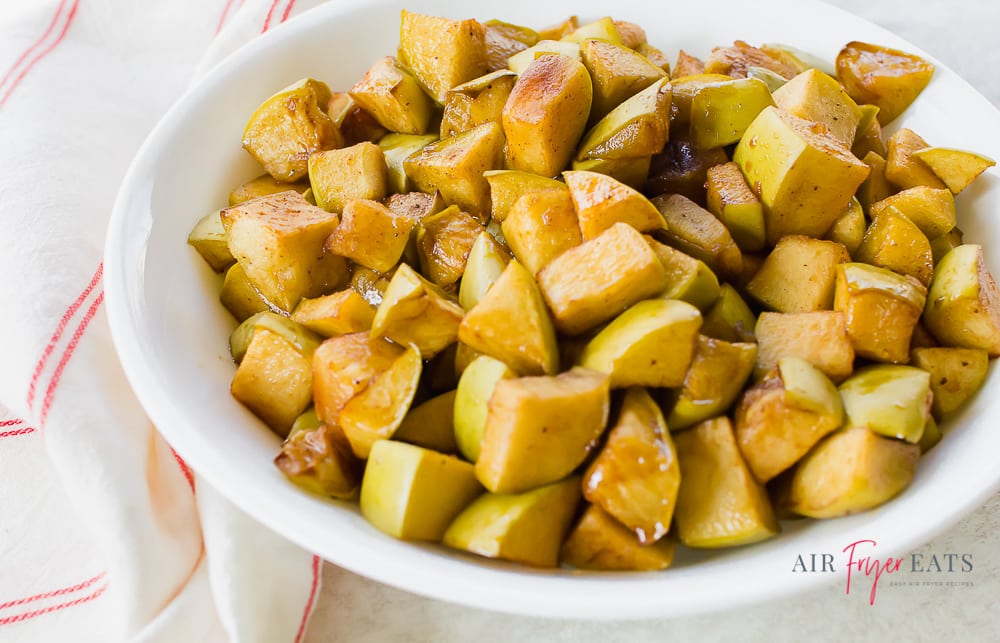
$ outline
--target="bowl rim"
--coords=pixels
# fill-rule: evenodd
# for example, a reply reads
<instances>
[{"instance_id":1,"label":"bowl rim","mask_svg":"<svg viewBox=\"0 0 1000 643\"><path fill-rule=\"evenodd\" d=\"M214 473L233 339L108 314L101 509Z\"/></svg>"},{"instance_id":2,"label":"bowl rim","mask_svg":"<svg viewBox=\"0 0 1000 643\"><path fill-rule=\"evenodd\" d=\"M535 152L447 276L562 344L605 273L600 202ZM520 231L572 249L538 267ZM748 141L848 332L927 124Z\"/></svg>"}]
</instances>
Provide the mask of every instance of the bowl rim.
<instances>
[{"instance_id":1,"label":"bowl rim","mask_svg":"<svg viewBox=\"0 0 1000 643\"><path fill-rule=\"evenodd\" d=\"M816 589L835 580L823 573L798 576L774 572L774 557L750 557L740 561L749 579L735 582L726 572L726 565L715 561L698 564L697 573L633 574L548 574L453 554L441 555L436 548L379 537L355 541L356 530L347 526L342 533L323 534L323 544L317 548L317 538L300 532L302 514L317 500L306 498L283 505L280 497L267 492L268 479L252 480L189 423L189 417L159 388L160 376L145 358L139 328L146 243L136 211L156 179L156 163L170 134L185 125L194 106L232 73L267 52L280 50L313 24L325 24L342 13L400 6L395 0L341 0L322 4L282 24L226 57L183 93L149 133L125 175L113 208L106 236L104 264L107 311L113 342L125 373L140 404L175 449L201 477L248 515L286 538L360 575L415 593L468 606L523 615L596 619L656 618L694 614L747 605ZM891 503L871 514L867 525L853 523L840 540L888 529L894 535L888 548L878 553L902 553L933 538L983 503L1000 485L1000 474L980 474L964 482L969 493L956 500L936 503L943 510L936 521L904 533L891 525L898 519ZM846 11L815 0L766 0L766 7L828 12L877 33L887 45L901 47L934 63L938 71L967 88L999 117L1000 113L971 86L926 52L884 29ZM627 586L631 603L604 610L609 596ZM683 577L683 591L663 592L678 589L674 576ZM818 548L831 545L829 539L815 543ZM152 212L142 212L140 219L152 218ZM406 3L419 10L422 1Z\"/></svg>"}]
</instances>

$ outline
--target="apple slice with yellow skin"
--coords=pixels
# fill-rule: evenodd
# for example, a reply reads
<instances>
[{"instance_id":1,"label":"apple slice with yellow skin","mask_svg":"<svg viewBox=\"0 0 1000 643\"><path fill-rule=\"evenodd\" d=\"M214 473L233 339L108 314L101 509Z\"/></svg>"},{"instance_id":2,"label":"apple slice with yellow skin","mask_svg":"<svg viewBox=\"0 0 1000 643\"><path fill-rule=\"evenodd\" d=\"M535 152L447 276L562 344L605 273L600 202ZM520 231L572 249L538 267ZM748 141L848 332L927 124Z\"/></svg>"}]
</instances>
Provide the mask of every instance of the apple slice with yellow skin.
<instances>
[{"instance_id":1,"label":"apple slice with yellow skin","mask_svg":"<svg viewBox=\"0 0 1000 643\"><path fill-rule=\"evenodd\" d=\"M755 543L777 535L780 529L765 488L754 478L738 448L730 420L724 416L706 421L687 431L677 434L674 439L677 450L681 479L674 516L674 527L679 542L692 548L720 548Z\"/></svg>"},{"instance_id":2,"label":"apple slice with yellow skin","mask_svg":"<svg viewBox=\"0 0 1000 643\"><path fill-rule=\"evenodd\" d=\"M650 545L641 545L635 534L598 506L593 504L588 506L583 515L566 538L561 551L561 559L563 563L578 569L614 571L654 571L668 568L672 564L675 547L673 539L669 537L663 538Z\"/></svg>"},{"instance_id":3,"label":"apple slice with yellow skin","mask_svg":"<svg viewBox=\"0 0 1000 643\"><path fill-rule=\"evenodd\" d=\"M469 461L475 463L479 457L480 447L488 416L488 403L499 380L515 378L516 374L501 361L486 355L481 355L473 360L462 372L455 394L453 410L454 418L454 439L461 454Z\"/></svg>"},{"instance_id":4,"label":"apple slice with yellow skin","mask_svg":"<svg viewBox=\"0 0 1000 643\"><path fill-rule=\"evenodd\" d=\"M557 376L525 377L498 381L489 400L487 418L476 466L476 475L486 488L496 493L516 493L558 480L569 474L583 462L604 430L609 415L610 391L608 376L592 370L576 367Z\"/></svg>"},{"instance_id":5,"label":"apple slice with yellow skin","mask_svg":"<svg viewBox=\"0 0 1000 643\"><path fill-rule=\"evenodd\" d=\"M440 541L451 521L483 491L473 473L472 465L457 458L401 442L386 440L379 440L373 444L361 485L360 508L362 515L374 526L385 533L400 539Z\"/></svg>"},{"instance_id":6,"label":"apple slice with yellow skin","mask_svg":"<svg viewBox=\"0 0 1000 643\"><path fill-rule=\"evenodd\" d=\"M448 527L443 538L444 545L485 557L502 559L535 567L550 568L557 567L560 547L580 501L580 477L570 477L563 480L516 494L487 493L480 496L461 512Z\"/></svg>"},{"instance_id":7,"label":"apple slice with yellow skin","mask_svg":"<svg viewBox=\"0 0 1000 643\"><path fill-rule=\"evenodd\" d=\"M932 397L930 386L930 374L922 369L911 366L882 364L861 368L839 386L848 426L861 426L881 435L914 443L919 442L930 413Z\"/></svg>"},{"instance_id":8,"label":"apple slice with yellow skin","mask_svg":"<svg viewBox=\"0 0 1000 643\"><path fill-rule=\"evenodd\" d=\"M643 388L632 388L627 391L616 424L611 428L605 445L587 469L584 477L583 492L587 500L598 505L633 532L641 544L648 545L659 540L668 532L675 507L680 477L676 451L661 410Z\"/></svg>"},{"instance_id":9,"label":"apple slice with yellow skin","mask_svg":"<svg viewBox=\"0 0 1000 643\"><path fill-rule=\"evenodd\" d=\"M579 170L562 172L579 221L580 230L584 240L592 239L615 223L622 222L630 225L640 232L646 232L662 229L665 225L663 217L648 199L634 189L604 174Z\"/></svg>"},{"instance_id":10,"label":"apple slice with yellow skin","mask_svg":"<svg viewBox=\"0 0 1000 643\"><path fill-rule=\"evenodd\" d=\"M966 188L980 175L987 169L996 165L995 161L982 155L972 152L940 147L928 147L914 151L913 155L925 163L946 185L953 194L958 194Z\"/></svg>"},{"instance_id":11,"label":"apple slice with yellow skin","mask_svg":"<svg viewBox=\"0 0 1000 643\"><path fill-rule=\"evenodd\" d=\"M581 142L575 158L580 161L593 158L618 159L641 157L659 153L667 142L669 135L669 119L672 91L668 78L661 79L622 102L588 131Z\"/></svg>"},{"instance_id":12,"label":"apple slice with yellow skin","mask_svg":"<svg viewBox=\"0 0 1000 643\"><path fill-rule=\"evenodd\" d=\"M667 421L672 431L679 431L726 411L738 397L753 368L757 353L757 346L754 342L734 343L698 335L695 354L681 388L667 395L675 400Z\"/></svg>"},{"instance_id":13,"label":"apple slice with yellow skin","mask_svg":"<svg viewBox=\"0 0 1000 643\"><path fill-rule=\"evenodd\" d=\"M967 244L956 247L943 257L935 268L923 316L924 325L944 345L985 349L992 358L1000 355L1000 292L986 266L981 245Z\"/></svg>"},{"instance_id":14,"label":"apple slice with yellow skin","mask_svg":"<svg viewBox=\"0 0 1000 643\"><path fill-rule=\"evenodd\" d=\"M457 340L459 326L464 314L462 308L440 290L404 263L399 265L383 295L383 299L374 316L371 328L372 336L386 337L402 345L414 344L424 358L432 357Z\"/></svg>"},{"instance_id":15,"label":"apple slice with yellow skin","mask_svg":"<svg viewBox=\"0 0 1000 643\"><path fill-rule=\"evenodd\" d=\"M487 231L482 231L476 239L470 251L459 287L459 303L464 310L468 311L475 307L495 281L500 277L510 259L509 255L493 238Z\"/></svg>"},{"instance_id":16,"label":"apple slice with yellow skin","mask_svg":"<svg viewBox=\"0 0 1000 643\"><path fill-rule=\"evenodd\" d=\"M665 72L636 51L610 42L593 39L581 42L581 53L582 61L590 73L594 82L594 98L590 121L596 122L625 100L667 75Z\"/></svg>"},{"instance_id":17,"label":"apple slice with yellow skin","mask_svg":"<svg viewBox=\"0 0 1000 643\"><path fill-rule=\"evenodd\" d=\"M694 353L695 343L702 320L701 312L690 304L678 300L654 299L639 302L617 317L597 334L586 346L578 361L578 365L610 374L612 388L625 388L633 386L676 387L682 384Z\"/></svg>"},{"instance_id":18,"label":"apple slice with yellow skin","mask_svg":"<svg viewBox=\"0 0 1000 643\"><path fill-rule=\"evenodd\" d=\"M555 330L533 276L518 261L511 261L482 298L463 318L458 328L458 337L460 341L475 350L492 356L511 366L518 374L555 374L558 370L559 364Z\"/></svg>"},{"instance_id":19,"label":"apple slice with yellow skin","mask_svg":"<svg viewBox=\"0 0 1000 643\"><path fill-rule=\"evenodd\" d=\"M566 184L555 179L517 170L490 170L483 174L490 188L492 220L502 224L510 209L519 198L529 192L548 189L567 190Z\"/></svg>"}]
</instances>

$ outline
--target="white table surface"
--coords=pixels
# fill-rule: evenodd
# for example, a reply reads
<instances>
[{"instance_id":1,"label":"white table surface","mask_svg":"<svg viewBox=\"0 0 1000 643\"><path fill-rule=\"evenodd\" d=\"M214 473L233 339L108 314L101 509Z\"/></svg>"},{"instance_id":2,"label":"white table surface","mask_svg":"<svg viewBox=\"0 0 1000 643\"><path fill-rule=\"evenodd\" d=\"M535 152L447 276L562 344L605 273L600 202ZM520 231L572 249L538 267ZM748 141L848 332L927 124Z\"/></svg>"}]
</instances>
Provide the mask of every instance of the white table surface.
<instances>
[{"instance_id":1,"label":"white table surface","mask_svg":"<svg viewBox=\"0 0 1000 643\"><path fill-rule=\"evenodd\" d=\"M845 596L843 574L831 575L831 585L794 598L716 614L677 619L634 622L566 621L519 617L461 607L415 595L368 580L329 564L324 567L323 589L306 638L308 643L420 642L451 643L510 641L573 641L577 643L620 641L780 641L835 640L926 641L951 636L963 641L1000 641L1000 614L996 609L1000 595L1000 497L999 493L963 521L914 553L923 554L925 563L935 554L946 571L945 554L971 555L971 572L912 573L907 560L903 573L881 580L875 607L868 605L866 592L855 591ZM934 55L1000 107L1000 0L827 0L836 5L887 28ZM959 582L971 585L927 585L926 581ZM903 581L903 586L888 585L891 580Z\"/></svg>"}]
</instances>

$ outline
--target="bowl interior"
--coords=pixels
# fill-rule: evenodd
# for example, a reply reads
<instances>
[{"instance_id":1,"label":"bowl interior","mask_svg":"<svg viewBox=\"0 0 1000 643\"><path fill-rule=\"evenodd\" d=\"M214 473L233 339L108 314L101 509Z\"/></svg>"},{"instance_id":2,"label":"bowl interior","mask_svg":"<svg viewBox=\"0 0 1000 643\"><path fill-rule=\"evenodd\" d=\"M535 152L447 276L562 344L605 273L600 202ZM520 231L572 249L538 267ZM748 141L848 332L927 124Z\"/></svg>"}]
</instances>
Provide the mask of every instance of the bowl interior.
<instances>
[{"instance_id":1,"label":"bowl interior","mask_svg":"<svg viewBox=\"0 0 1000 643\"><path fill-rule=\"evenodd\" d=\"M239 145L244 124L255 108L274 91L308 75L325 81L335 90L347 90L373 61L396 50L400 4L341 0L317 8L268 33L215 68L170 111L143 146L123 184L109 230L106 263L106 288L113 334L126 372L141 402L170 443L212 485L263 524L332 561L374 579L435 597L485 608L536 615L597 618L663 617L725 608L794 592L828 580L830 575L792 573L796 556L813 552L832 552L840 562L844 546L861 539L876 540L880 557L921 544L984 501L1000 480L993 458L999 441L992 426L1000 415L996 370L992 369L985 389L947 429L946 439L923 459L913 484L899 498L875 511L836 520L787 522L782 536L754 547L680 556L671 570L653 574L586 574L564 570L538 571L472 558L437 547L398 542L368 526L352 504L324 501L296 490L271 465L280 441L229 395L227 387L234 371L226 340L235 323L216 300L221 281L186 244L186 235L200 216L224 205L229 189L261 172ZM614 6L614 18L635 21L646 29L650 41L673 58L679 48L703 57L712 47L741 39L753 43L782 42L831 60L849 40L866 40L921 54L917 48L879 28L824 4L786 0L673 4L670 9L637 0L624 0ZM939 65L934 79L917 102L894 126L909 126L931 143L973 150L1000 159L1000 114L968 85ZM407 9L452 17L495 18L540 27L575 14L586 20L607 14L608 6L595 0L544 3L510 0L494 12L453 0L407 2ZM1000 210L1000 180L993 169L958 198L959 224L969 241L983 243L991 268L1000 268L1000 231L988 225L987 214Z\"/></svg>"}]
</instances>

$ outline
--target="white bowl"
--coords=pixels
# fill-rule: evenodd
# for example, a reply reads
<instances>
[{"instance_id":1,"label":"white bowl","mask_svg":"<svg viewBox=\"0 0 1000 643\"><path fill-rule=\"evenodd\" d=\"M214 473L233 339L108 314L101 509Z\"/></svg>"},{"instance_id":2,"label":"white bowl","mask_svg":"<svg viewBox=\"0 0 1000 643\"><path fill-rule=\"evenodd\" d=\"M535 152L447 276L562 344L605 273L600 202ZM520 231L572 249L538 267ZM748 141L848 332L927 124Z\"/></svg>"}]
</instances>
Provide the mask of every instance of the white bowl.
<instances>
[{"instance_id":1,"label":"white bowl","mask_svg":"<svg viewBox=\"0 0 1000 643\"><path fill-rule=\"evenodd\" d=\"M875 511L836 520L791 522L776 539L751 547L680 557L667 572L634 574L584 574L567 570L536 571L391 539L369 526L351 504L325 501L302 492L287 482L271 463L280 441L230 396L227 389L234 370L226 340L235 323L216 300L220 281L184 241L199 216L223 205L230 187L261 172L240 147L242 128L251 113L266 96L306 75L325 80L335 89L347 89L374 60L396 50L400 3L339 0L309 12L257 39L213 70L170 110L142 147L124 181L111 220L105 257L107 302L114 339L129 380L152 420L198 474L257 520L304 547L352 571L407 590L475 607L549 617L608 618L663 617L724 609L795 593L843 577L846 545L865 538L878 544L865 550L883 559L923 544L980 504L1000 485L998 372L992 368L985 389L947 429L943 442L922 459L912 485L899 497ZM608 14L642 24L652 42L673 58L680 47L699 56L734 40L786 43L830 60L850 40L870 41L931 57L884 30L827 5L791 0L694 2L665 5L639 0L617 2L510 0L490 11L456 0L422 0L405 3L408 9L453 17L497 18L539 27L573 14L592 19ZM937 71L930 85L898 123L911 127L931 143L974 150L1000 159L1000 113L964 82L936 61ZM1000 208L1000 181L992 170L958 198L959 223L969 241L982 242L994 271L1000 266L1000 229L988 221ZM838 574L792 572L798 555L833 554Z\"/></svg>"}]
</instances>

